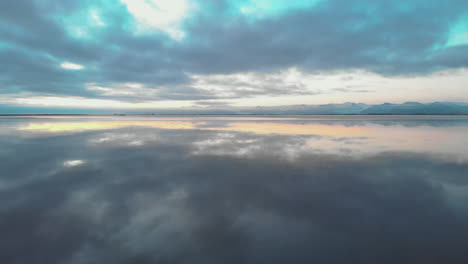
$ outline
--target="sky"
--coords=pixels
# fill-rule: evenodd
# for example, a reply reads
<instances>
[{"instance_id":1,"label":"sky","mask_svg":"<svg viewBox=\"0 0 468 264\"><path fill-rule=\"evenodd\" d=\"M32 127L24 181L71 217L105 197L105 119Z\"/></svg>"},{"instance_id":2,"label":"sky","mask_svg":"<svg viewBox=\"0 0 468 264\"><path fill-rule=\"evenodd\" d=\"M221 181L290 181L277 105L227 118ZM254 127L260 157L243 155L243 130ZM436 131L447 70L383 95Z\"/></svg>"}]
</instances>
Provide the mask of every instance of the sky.
<instances>
[{"instance_id":1,"label":"sky","mask_svg":"<svg viewBox=\"0 0 468 264\"><path fill-rule=\"evenodd\" d=\"M377 104L386 102L399 103L408 101L429 102L439 101L468 102L468 0L415 0L411 1L389 0L298 0L292 1L270 0L78 0L72 1L50 0L1 0L0 5L0 111L7 112L14 108L23 107L54 110L65 112L71 109L89 109L172 109L200 107L209 108L266 106L355 102Z\"/></svg>"}]
</instances>

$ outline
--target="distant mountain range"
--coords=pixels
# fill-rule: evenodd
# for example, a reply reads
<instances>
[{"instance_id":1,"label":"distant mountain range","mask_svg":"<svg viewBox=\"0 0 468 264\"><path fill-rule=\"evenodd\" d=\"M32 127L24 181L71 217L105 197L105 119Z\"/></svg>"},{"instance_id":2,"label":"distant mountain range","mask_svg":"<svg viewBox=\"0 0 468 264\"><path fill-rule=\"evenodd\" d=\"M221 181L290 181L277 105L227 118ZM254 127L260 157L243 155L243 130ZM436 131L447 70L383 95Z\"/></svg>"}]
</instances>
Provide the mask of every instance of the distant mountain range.
<instances>
[{"instance_id":1,"label":"distant mountain range","mask_svg":"<svg viewBox=\"0 0 468 264\"><path fill-rule=\"evenodd\" d=\"M468 114L468 103L461 103L439 102L429 103L425 104L416 102L407 102L402 104L393 104L387 103L379 105L374 105L367 108L360 112L362 114Z\"/></svg>"},{"instance_id":2,"label":"distant mountain range","mask_svg":"<svg viewBox=\"0 0 468 264\"><path fill-rule=\"evenodd\" d=\"M363 115L455 115L468 114L468 103L440 102L427 103L411 102L399 104L386 103L375 105L359 103L326 104L322 105L303 105L281 106L263 107L259 106L255 107L241 107L225 106L217 108L206 108L200 107L196 108L162 109L149 109L144 111L120 110L117 111L108 109L64 109L56 108L52 109L40 108L16 107L10 107L0 106L0 114L85 114L141 114L184 115L328 115L346 114Z\"/></svg>"},{"instance_id":3,"label":"distant mountain range","mask_svg":"<svg viewBox=\"0 0 468 264\"><path fill-rule=\"evenodd\" d=\"M188 114L241 115L281 115L330 114L354 114L371 115L375 114L384 115L441 115L445 114L449 115L464 114L468 114L468 103L438 102L429 103L408 102L401 104L395 104L387 103L376 105L357 103L328 104L322 105L300 105L286 106L258 107L249 108L233 107L227 107L223 109L210 109L196 108L172 110L160 110L147 113L154 114Z\"/></svg>"}]
</instances>

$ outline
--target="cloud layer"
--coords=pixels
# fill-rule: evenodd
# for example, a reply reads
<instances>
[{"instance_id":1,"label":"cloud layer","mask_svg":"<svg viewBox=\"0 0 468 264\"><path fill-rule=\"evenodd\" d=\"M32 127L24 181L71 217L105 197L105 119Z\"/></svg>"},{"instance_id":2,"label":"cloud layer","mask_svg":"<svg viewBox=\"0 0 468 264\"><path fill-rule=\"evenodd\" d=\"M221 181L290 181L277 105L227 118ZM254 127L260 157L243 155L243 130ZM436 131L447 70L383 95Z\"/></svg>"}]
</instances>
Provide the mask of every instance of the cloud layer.
<instances>
[{"instance_id":1,"label":"cloud layer","mask_svg":"<svg viewBox=\"0 0 468 264\"><path fill-rule=\"evenodd\" d=\"M154 100L191 100L229 97L240 98L250 95L245 90L220 87L223 92L211 93L199 88L193 76L256 72L260 74L296 68L308 73L360 70L386 75L405 74L429 74L435 71L467 67L467 57L468 7L466 1L419 0L415 1L358 1L328 0L292 5L274 1L166 1L158 2L106 0L65 2L54 0L39 1L31 0L4 0L0 5L0 92L4 94L26 93L108 98L114 96L87 88L91 84L116 88L135 83L153 90L148 97ZM252 91L255 95L281 95L308 93L299 86L275 87L266 82L260 90ZM130 87L126 98L140 100L137 92ZM163 12L164 16L151 16L152 12ZM223 83L232 82L227 77Z\"/></svg>"}]
</instances>

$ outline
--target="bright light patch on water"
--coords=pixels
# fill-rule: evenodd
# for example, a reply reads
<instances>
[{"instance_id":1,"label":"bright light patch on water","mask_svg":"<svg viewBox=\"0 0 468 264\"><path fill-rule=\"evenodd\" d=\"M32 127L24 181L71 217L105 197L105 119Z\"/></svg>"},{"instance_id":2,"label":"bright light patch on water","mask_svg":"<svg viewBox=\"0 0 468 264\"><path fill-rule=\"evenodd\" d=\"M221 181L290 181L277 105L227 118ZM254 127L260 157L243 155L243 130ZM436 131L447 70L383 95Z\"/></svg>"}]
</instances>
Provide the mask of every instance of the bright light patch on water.
<instances>
[{"instance_id":1,"label":"bright light patch on water","mask_svg":"<svg viewBox=\"0 0 468 264\"><path fill-rule=\"evenodd\" d=\"M64 167L68 168L80 166L84 164L85 162L82 160L68 160L70 161L65 161L63 164Z\"/></svg>"}]
</instances>

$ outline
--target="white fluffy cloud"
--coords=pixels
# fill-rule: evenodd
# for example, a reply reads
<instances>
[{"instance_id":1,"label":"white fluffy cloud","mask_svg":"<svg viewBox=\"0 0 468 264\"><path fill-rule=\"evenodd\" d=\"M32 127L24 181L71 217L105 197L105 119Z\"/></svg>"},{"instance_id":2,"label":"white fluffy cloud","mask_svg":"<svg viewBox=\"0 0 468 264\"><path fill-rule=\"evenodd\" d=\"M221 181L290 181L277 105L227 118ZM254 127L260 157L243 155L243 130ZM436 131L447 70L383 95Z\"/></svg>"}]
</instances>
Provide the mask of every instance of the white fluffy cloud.
<instances>
[{"instance_id":1,"label":"white fluffy cloud","mask_svg":"<svg viewBox=\"0 0 468 264\"><path fill-rule=\"evenodd\" d=\"M128 10L134 17L138 24L141 31L150 30L154 30L154 29L162 31L168 34L175 39L183 39L184 33L177 28L187 14L190 8L190 6L187 0L120 0L126 5Z\"/></svg>"}]
</instances>

